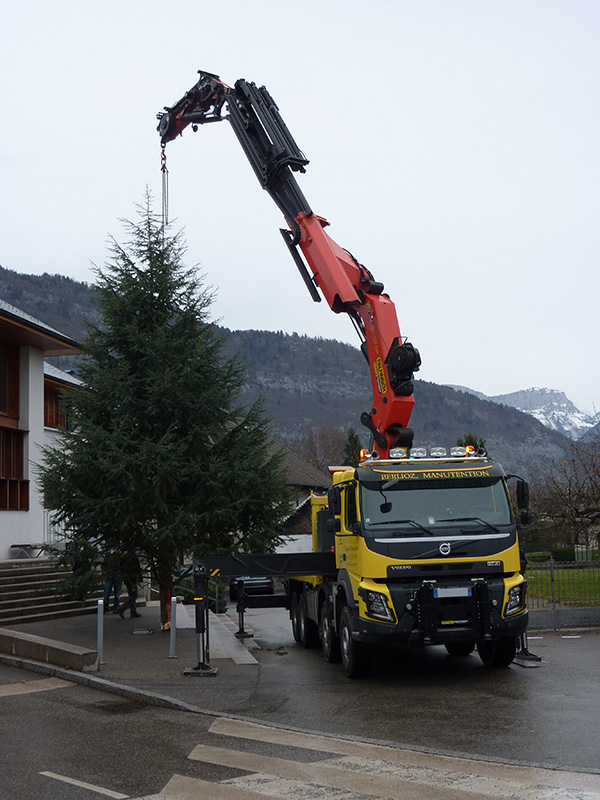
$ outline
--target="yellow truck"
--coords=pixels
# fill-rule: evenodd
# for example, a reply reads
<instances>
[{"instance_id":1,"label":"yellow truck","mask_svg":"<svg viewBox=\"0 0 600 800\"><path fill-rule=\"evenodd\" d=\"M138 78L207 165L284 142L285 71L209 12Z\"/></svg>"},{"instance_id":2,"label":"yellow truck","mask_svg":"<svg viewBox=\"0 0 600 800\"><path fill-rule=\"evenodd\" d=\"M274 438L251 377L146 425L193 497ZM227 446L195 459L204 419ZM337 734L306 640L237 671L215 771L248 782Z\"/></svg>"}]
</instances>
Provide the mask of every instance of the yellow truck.
<instances>
[{"instance_id":1,"label":"yellow truck","mask_svg":"<svg viewBox=\"0 0 600 800\"><path fill-rule=\"evenodd\" d=\"M527 483L517 478L517 502L523 507L519 519L511 501L503 468L465 448L453 448L448 456L442 448L417 448L402 458L382 460L367 458L355 469L343 467L333 469L333 485L326 496L312 496L313 552L334 553L336 570L328 574L291 578L288 582L290 612L294 636L305 648L321 644L326 662L340 661L348 677L359 677L369 672L377 646L416 643L423 645L444 645L450 655L467 655L476 648L485 666L506 666L511 663L527 625L526 582L523 576L517 529L519 520L527 521Z\"/></svg>"}]
</instances>

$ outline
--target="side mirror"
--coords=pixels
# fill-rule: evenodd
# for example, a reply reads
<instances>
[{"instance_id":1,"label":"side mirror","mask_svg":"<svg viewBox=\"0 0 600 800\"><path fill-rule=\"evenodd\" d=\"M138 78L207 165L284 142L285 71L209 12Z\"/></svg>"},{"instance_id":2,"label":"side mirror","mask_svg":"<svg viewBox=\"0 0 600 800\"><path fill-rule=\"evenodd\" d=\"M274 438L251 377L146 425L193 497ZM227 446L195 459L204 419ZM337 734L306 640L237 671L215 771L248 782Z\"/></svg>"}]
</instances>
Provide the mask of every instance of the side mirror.
<instances>
[{"instance_id":1,"label":"side mirror","mask_svg":"<svg viewBox=\"0 0 600 800\"><path fill-rule=\"evenodd\" d=\"M328 503L330 511L333 515L338 516L340 515L342 510L341 495L341 488L335 486L328 490Z\"/></svg>"},{"instance_id":2,"label":"side mirror","mask_svg":"<svg viewBox=\"0 0 600 800\"><path fill-rule=\"evenodd\" d=\"M528 510L522 510L520 517L521 525L527 526L531 525L532 521L532 513Z\"/></svg>"},{"instance_id":3,"label":"side mirror","mask_svg":"<svg viewBox=\"0 0 600 800\"><path fill-rule=\"evenodd\" d=\"M341 529L341 523L339 518L335 517L328 517L326 524L328 533L338 533Z\"/></svg>"},{"instance_id":4,"label":"side mirror","mask_svg":"<svg viewBox=\"0 0 600 800\"><path fill-rule=\"evenodd\" d=\"M529 484L525 481L520 479L517 483L516 489L517 495L517 504L519 509L525 511L529 509Z\"/></svg>"}]
</instances>

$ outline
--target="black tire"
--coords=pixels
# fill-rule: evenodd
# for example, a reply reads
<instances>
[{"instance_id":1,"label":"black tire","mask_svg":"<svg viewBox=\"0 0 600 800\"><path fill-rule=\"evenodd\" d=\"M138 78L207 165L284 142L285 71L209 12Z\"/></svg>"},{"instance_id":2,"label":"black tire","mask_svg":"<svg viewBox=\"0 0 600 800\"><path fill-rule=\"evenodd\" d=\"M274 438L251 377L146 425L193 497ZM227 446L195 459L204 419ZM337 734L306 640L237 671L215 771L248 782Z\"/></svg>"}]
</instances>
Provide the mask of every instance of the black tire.
<instances>
[{"instance_id":1,"label":"black tire","mask_svg":"<svg viewBox=\"0 0 600 800\"><path fill-rule=\"evenodd\" d=\"M451 657L467 656L471 654L475 648L475 641L464 641L462 642L456 642L446 643L445 645L448 655L453 656Z\"/></svg>"},{"instance_id":2,"label":"black tire","mask_svg":"<svg viewBox=\"0 0 600 800\"><path fill-rule=\"evenodd\" d=\"M340 646L342 666L347 677L354 678L359 678L367 676L371 670L373 662L373 655L371 647L352 638L352 620L354 615L352 610L347 606L343 607L340 619Z\"/></svg>"},{"instance_id":3,"label":"black tire","mask_svg":"<svg viewBox=\"0 0 600 800\"><path fill-rule=\"evenodd\" d=\"M331 663L336 663L341 660L340 641L338 636L334 629L333 610L330 601L326 599L322 604L320 615L320 632L323 656L326 662Z\"/></svg>"},{"instance_id":4,"label":"black tire","mask_svg":"<svg viewBox=\"0 0 600 800\"><path fill-rule=\"evenodd\" d=\"M293 638L298 643L300 643L299 611L298 600L299 602L299 596L297 592L292 592L290 599L290 615Z\"/></svg>"},{"instance_id":5,"label":"black tire","mask_svg":"<svg viewBox=\"0 0 600 800\"><path fill-rule=\"evenodd\" d=\"M317 624L309 618L306 599L306 595L303 593L298 596L298 622L299 642L304 648L309 649L318 646L319 642L319 633Z\"/></svg>"},{"instance_id":6,"label":"black tire","mask_svg":"<svg viewBox=\"0 0 600 800\"><path fill-rule=\"evenodd\" d=\"M516 637L512 636L507 636L494 641L481 641L477 643L477 647L478 653L483 664L487 667L504 668L509 666L513 661L516 653L517 643Z\"/></svg>"}]
</instances>

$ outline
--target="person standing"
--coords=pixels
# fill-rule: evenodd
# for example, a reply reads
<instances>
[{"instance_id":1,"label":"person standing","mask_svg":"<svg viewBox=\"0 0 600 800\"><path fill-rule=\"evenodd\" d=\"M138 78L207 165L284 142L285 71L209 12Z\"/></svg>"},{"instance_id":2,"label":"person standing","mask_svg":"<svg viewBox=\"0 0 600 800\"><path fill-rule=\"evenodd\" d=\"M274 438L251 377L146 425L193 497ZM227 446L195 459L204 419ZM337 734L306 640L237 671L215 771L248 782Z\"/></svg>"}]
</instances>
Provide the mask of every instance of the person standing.
<instances>
[{"instance_id":1,"label":"person standing","mask_svg":"<svg viewBox=\"0 0 600 800\"><path fill-rule=\"evenodd\" d=\"M137 611L136 604L138 593L138 587L141 581L142 575L139 560L134 553L124 553L121 559L120 566L121 575L126 587L128 595L127 599L117 610L122 620L124 617L124 612L129 609L131 618L141 617L141 614Z\"/></svg>"},{"instance_id":2,"label":"person standing","mask_svg":"<svg viewBox=\"0 0 600 800\"><path fill-rule=\"evenodd\" d=\"M114 596L113 613L117 612L119 606L120 600L121 585L122 581L120 571L121 554L119 548L114 548L105 554L102 570L104 581L104 614L109 611L111 593L114 591Z\"/></svg>"}]
</instances>

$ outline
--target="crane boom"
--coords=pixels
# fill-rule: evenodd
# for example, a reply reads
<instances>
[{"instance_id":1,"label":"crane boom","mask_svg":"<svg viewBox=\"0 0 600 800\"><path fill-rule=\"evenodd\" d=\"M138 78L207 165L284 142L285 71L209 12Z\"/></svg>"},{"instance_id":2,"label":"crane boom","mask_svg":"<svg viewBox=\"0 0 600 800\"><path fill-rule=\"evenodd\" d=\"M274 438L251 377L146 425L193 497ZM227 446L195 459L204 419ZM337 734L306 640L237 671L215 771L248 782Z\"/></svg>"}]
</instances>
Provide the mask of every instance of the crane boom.
<instances>
[{"instance_id":1,"label":"crane boom","mask_svg":"<svg viewBox=\"0 0 600 800\"><path fill-rule=\"evenodd\" d=\"M335 313L348 313L361 339L361 349L369 365L372 389L372 408L361 415L361 421L370 431L380 457L388 458L393 447L411 447L413 434L408 425L414 404L413 374L421 364L419 351L402 338L394 304L371 272L331 238L324 229L329 225L326 219L313 213L294 176L293 172L304 172L308 161L292 137L267 89L241 79L231 88L214 74L201 71L199 80L180 100L159 114L158 130L163 148L191 124L195 131L198 125L225 120L229 121L263 189L267 191L282 212L288 226L281 233L313 300L319 302L322 295ZM229 115L222 115L225 106Z\"/></svg>"}]
</instances>

